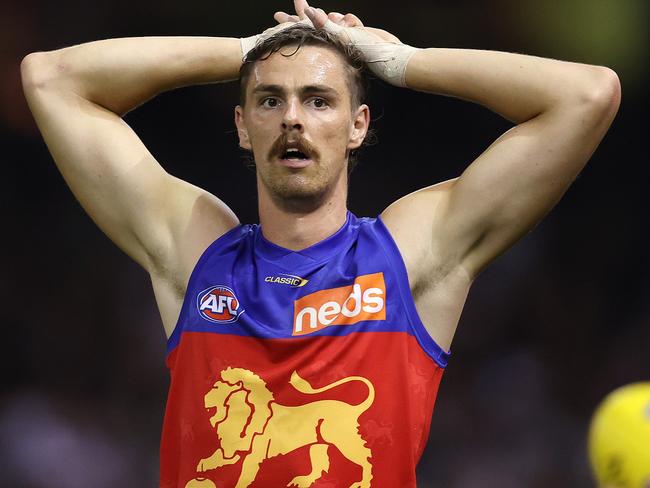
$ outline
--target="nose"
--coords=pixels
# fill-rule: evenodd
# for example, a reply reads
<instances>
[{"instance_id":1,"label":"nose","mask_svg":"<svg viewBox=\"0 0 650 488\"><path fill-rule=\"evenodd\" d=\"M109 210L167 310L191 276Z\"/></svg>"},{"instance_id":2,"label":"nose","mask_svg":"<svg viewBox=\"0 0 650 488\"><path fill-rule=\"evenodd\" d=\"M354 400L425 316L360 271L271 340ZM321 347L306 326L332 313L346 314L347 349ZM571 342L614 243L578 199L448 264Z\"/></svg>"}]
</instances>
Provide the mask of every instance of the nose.
<instances>
[{"instance_id":1,"label":"nose","mask_svg":"<svg viewBox=\"0 0 650 488\"><path fill-rule=\"evenodd\" d=\"M302 114L301 105L299 101L294 99L287 102L282 121L282 127L283 131L292 132L290 131L296 130L302 134L304 128L302 120Z\"/></svg>"}]
</instances>

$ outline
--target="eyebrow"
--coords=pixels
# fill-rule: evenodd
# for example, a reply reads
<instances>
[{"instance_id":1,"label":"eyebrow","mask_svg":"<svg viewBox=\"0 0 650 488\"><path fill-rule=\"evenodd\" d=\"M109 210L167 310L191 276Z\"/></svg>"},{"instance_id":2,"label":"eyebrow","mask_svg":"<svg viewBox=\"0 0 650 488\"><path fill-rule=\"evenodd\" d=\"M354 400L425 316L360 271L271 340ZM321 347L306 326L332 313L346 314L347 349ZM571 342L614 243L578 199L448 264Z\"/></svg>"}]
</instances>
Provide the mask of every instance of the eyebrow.
<instances>
[{"instance_id":1,"label":"eyebrow","mask_svg":"<svg viewBox=\"0 0 650 488\"><path fill-rule=\"evenodd\" d=\"M338 96L339 92L335 89L327 85L317 84L312 85L307 85L300 88L300 94L320 94L332 96ZM252 93L255 94L265 93L274 94L285 94L285 90L282 86L274 84L261 84L254 87Z\"/></svg>"}]
</instances>

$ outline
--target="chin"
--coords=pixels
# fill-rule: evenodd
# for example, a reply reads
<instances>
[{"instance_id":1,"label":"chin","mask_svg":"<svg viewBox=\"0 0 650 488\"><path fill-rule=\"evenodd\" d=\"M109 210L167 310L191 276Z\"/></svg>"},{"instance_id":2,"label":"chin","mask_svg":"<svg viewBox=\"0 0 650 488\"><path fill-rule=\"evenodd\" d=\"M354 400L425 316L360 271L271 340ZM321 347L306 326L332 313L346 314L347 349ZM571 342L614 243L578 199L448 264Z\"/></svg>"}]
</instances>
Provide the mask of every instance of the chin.
<instances>
[{"instance_id":1,"label":"chin","mask_svg":"<svg viewBox=\"0 0 650 488\"><path fill-rule=\"evenodd\" d=\"M316 189L305 186L286 185L271 191L272 198L278 205L288 210L295 211L311 211L319 207L325 201L326 197L329 193L328 188L318 188Z\"/></svg>"},{"instance_id":2,"label":"chin","mask_svg":"<svg viewBox=\"0 0 650 488\"><path fill-rule=\"evenodd\" d=\"M274 202L280 207L290 211L307 212L318 208L326 199L334 187L326 182L318 181L293 176L293 177L278 179L265 184Z\"/></svg>"},{"instance_id":3,"label":"chin","mask_svg":"<svg viewBox=\"0 0 650 488\"><path fill-rule=\"evenodd\" d=\"M276 205L289 211L304 212L316 209L330 196L335 189L343 172L337 176L329 172L320 165L311 165L310 167L298 170L289 170L285 168L271 167L271 171L261 171L258 165L258 176L260 183L264 186Z\"/></svg>"}]
</instances>

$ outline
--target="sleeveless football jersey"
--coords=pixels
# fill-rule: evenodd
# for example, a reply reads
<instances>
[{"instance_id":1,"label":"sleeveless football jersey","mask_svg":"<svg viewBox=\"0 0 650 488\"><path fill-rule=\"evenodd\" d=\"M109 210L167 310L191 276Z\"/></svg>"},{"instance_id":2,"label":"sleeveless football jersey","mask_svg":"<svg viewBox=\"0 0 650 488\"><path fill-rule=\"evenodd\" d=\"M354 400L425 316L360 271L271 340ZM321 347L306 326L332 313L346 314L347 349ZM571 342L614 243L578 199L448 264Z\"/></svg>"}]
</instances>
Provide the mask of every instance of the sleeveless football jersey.
<instances>
[{"instance_id":1,"label":"sleeveless football jersey","mask_svg":"<svg viewBox=\"0 0 650 488\"><path fill-rule=\"evenodd\" d=\"M433 340L418 317L410 291L404 263L382 219L358 218L349 212L345 224L334 235L306 249L294 252L265 240L259 225L239 225L215 241L201 256L191 276L177 326L169 339L167 360L171 381L161 441L161 487L188 488L360 487L389 488L416 487L415 468L425 446L435 399L448 356Z\"/></svg>"}]
</instances>

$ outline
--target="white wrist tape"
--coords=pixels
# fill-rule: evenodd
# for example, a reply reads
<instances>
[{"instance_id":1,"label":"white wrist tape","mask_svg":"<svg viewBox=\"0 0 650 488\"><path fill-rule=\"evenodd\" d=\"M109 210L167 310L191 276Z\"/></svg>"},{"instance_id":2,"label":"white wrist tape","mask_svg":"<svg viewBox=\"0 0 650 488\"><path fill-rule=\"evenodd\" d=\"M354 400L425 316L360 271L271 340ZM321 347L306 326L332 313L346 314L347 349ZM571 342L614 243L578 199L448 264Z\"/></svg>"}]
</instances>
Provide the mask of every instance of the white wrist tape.
<instances>
[{"instance_id":1,"label":"white wrist tape","mask_svg":"<svg viewBox=\"0 0 650 488\"><path fill-rule=\"evenodd\" d=\"M408 45L393 43L381 40L374 34L359 28L347 28L329 21L324 25L324 29L346 40L360 51L363 60L374 74L381 79L393 85L402 87L406 86L405 77L407 64L411 57L418 49Z\"/></svg>"},{"instance_id":2,"label":"white wrist tape","mask_svg":"<svg viewBox=\"0 0 650 488\"><path fill-rule=\"evenodd\" d=\"M244 38L240 38L240 43L242 51L242 58L244 59L250 50L251 50L258 44L269 38L275 34L289 27L302 24L305 25L313 26L312 22L307 18L295 23L288 22L274 26L265 30L260 34L259 34Z\"/></svg>"}]
</instances>

